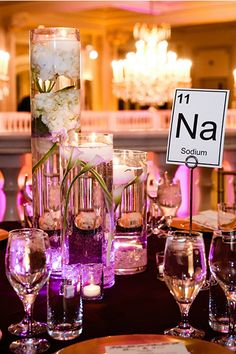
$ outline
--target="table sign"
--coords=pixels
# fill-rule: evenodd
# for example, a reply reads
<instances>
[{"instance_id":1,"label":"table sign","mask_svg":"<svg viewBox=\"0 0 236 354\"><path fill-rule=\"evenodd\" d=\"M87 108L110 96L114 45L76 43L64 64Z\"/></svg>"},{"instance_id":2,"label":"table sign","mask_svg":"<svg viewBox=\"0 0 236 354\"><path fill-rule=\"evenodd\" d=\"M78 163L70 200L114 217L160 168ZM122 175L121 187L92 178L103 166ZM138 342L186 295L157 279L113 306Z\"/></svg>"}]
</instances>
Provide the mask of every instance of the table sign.
<instances>
[{"instance_id":1,"label":"table sign","mask_svg":"<svg viewBox=\"0 0 236 354\"><path fill-rule=\"evenodd\" d=\"M197 166L208 167L222 167L222 162L225 127L225 119L228 102L229 90L190 89L176 89L172 111L171 124L169 133L166 159L166 163L181 164L185 164L190 170L190 199L189 203L190 207L190 235L192 232L192 217L193 195L193 171Z\"/></svg>"},{"instance_id":2,"label":"table sign","mask_svg":"<svg viewBox=\"0 0 236 354\"><path fill-rule=\"evenodd\" d=\"M225 119L228 102L229 90L192 89L176 89L172 110L171 123L168 140L166 163L179 164L185 164L187 156L193 156L197 158L197 165L204 167L222 167L222 160L224 141Z\"/></svg>"},{"instance_id":3,"label":"table sign","mask_svg":"<svg viewBox=\"0 0 236 354\"><path fill-rule=\"evenodd\" d=\"M121 353L130 354L189 354L189 353L183 343L179 343L175 342L174 343L170 343L150 344L142 344L120 345L106 346L105 349L107 354L123 354Z\"/></svg>"}]
</instances>

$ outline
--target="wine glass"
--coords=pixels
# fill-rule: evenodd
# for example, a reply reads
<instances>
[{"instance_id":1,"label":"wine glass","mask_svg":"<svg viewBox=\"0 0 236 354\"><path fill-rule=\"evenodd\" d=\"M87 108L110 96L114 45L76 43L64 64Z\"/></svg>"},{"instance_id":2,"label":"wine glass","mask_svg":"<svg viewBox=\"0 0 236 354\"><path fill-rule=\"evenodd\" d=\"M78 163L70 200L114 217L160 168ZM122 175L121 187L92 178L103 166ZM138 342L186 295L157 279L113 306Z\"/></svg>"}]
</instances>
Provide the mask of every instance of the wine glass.
<instances>
[{"instance_id":1,"label":"wine glass","mask_svg":"<svg viewBox=\"0 0 236 354\"><path fill-rule=\"evenodd\" d=\"M24 305L25 315L24 317L20 322L11 324L8 328L8 330L11 334L16 335L21 337L25 337L28 336L28 323L29 321L26 309L27 305L27 301L25 301L25 297L20 294L18 294L19 297ZM36 321L33 319L31 319L31 331L32 335L37 335L46 332L47 328L47 327L46 323ZM30 207L32 208L32 201ZM32 303L32 307L33 309L33 305Z\"/></svg>"},{"instance_id":2,"label":"wine glass","mask_svg":"<svg viewBox=\"0 0 236 354\"><path fill-rule=\"evenodd\" d=\"M181 314L181 321L176 327L169 329L164 332L166 334L190 338L202 338L204 335L204 331L193 328L190 324L188 318L189 309L205 280L206 276L206 265L204 241L201 233L184 231L169 232L166 242L164 260L164 280L170 291L174 297L179 307Z\"/></svg>"},{"instance_id":3,"label":"wine glass","mask_svg":"<svg viewBox=\"0 0 236 354\"><path fill-rule=\"evenodd\" d=\"M50 258L49 241L48 236L43 230L30 228L10 230L7 244L5 260L6 275L10 283L23 303L26 314L25 321L27 325L27 329L26 338L15 341L10 346L11 351L17 353L41 352L46 351L49 347L48 342L44 339L36 338L32 338L33 334L32 321L32 312L35 299L39 291L46 282L50 274Z\"/></svg>"},{"instance_id":4,"label":"wine glass","mask_svg":"<svg viewBox=\"0 0 236 354\"><path fill-rule=\"evenodd\" d=\"M213 236L211 243L209 255L209 262L210 270L212 274L219 284L223 290L226 296L228 302L229 316L229 331L228 335L213 339L213 341L217 343L225 346L229 349L235 351L236 349L235 317L236 315L236 231L224 230L217 230L219 231L214 231Z\"/></svg>"},{"instance_id":5,"label":"wine glass","mask_svg":"<svg viewBox=\"0 0 236 354\"><path fill-rule=\"evenodd\" d=\"M149 175L147 181L147 194L150 201L150 213L148 219L148 226L151 234L158 235L162 233L162 228L165 224L165 218L164 216L160 218L159 215L159 209L157 201L157 199L158 181L156 177L150 174Z\"/></svg>"},{"instance_id":6,"label":"wine glass","mask_svg":"<svg viewBox=\"0 0 236 354\"><path fill-rule=\"evenodd\" d=\"M158 182L157 190L157 194L156 201L160 210L162 216L164 216L166 220L167 226L170 227L171 225L172 218L175 217L180 206L182 201L180 183L179 179L175 180L170 178L167 171L165 171L163 177L160 178Z\"/></svg>"}]
</instances>

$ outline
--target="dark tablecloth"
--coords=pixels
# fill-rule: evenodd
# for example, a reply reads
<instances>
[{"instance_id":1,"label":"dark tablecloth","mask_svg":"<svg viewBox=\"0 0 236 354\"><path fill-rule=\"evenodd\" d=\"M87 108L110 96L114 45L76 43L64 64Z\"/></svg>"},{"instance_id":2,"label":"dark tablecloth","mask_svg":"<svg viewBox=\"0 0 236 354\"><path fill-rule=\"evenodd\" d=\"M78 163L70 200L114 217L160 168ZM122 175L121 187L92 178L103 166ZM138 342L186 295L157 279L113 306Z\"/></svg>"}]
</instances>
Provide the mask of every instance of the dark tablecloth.
<instances>
[{"instance_id":1,"label":"dark tablecloth","mask_svg":"<svg viewBox=\"0 0 236 354\"><path fill-rule=\"evenodd\" d=\"M84 302L83 334L75 340L62 342L54 340L46 334L41 335L49 340L51 347L47 353L53 353L60 349L73 343L97 337L101 337L110 335L131 334L163 334L164 330L177 324L180 319L180 313L177 304L167 288L164 282L157 280L156 276L155 255L157 247L157 237L152 235L148 237L148 266L145 272L133 275L125 275L116 276L115 284L111 289L106 289L103 300L96 302ZM6 278L5 273L4 260L6 241L1 241L0 246L0 325L3 335L0 343L0 354L10 353L9 349L9 344L18 337L9 334L7 329L10 324L20 321L23 317L24 313L21 302ZM208 290L200 291L190 310L190 321L193 326L203 329L206 333L205 339L209 340L217 334L212 331L208 324ZM36 300L34 311L34 319L42 321L46 321L46 286L41 291ZM16 223L0 223L0 228L12 229L20 226ZM206 249L209 249L211 234L206 234L204 237L206 244Z\"/></svg>"}]
</instances>

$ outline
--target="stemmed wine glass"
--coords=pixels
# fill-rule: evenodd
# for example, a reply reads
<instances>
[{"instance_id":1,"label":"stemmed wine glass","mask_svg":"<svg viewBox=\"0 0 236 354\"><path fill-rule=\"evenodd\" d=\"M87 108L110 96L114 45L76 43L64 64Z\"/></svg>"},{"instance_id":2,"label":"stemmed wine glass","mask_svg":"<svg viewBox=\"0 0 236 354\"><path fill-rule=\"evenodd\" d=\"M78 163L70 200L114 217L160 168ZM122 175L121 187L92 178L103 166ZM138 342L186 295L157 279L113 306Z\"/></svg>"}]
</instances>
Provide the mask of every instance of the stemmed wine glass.
<instances>
[{"instance_id":1,"label":"stemmed wine glass","mask_svg":"<svg viewBox=\"0 0 236 354\"><path fill-rule=\"evenodd\" d=\"M164 260L164 278L165 282L178 305L181 313L181 322L176 327L169 329L164 332L166 334L190 338L202 338L204 335L204 331L193 328L190 324L188 318L189 309L205 280L206 276L206 265L204 241L201 233L184 231L176 231L174 232L170 232L166 242Z\"/></svg>"},{"instance_id":2,"label":"stemmed wine glass","mask_svg":"<svg viewBox=\"0 0 236 354\"><path fill-rule=\"evenodd\" d=\"M29 228L10 230L6 249L5 264L6 274L10 283L23 303L26 314L25 319L27 323L27 327L26 338L15 341L10 345L11 351L17 353L41 352L46 351L49 347L48 343L45 339L35 338L31 338L34 335L32 325L32 312L35 299L39 291L46 282L50 274L50 252L48 235L43 231L39 229Z\"/></svg>"},{"instance_id":3,"label":"stemmed wine glass","mask_svg":"<svg viewBox=\"0 0 236 354\"><path fill-rule=\"evenodd\" d=\"M236 324L235 320L236 312L236 231L220 230L222 231L214 231L213 236L211 243L209 255L209 262L210 270L212 274L219 284L223 290L226 296L228 302L229 316L229 331L228 335L213 339L213 341L217 343L225 346L229 349L235 351L236 349L236 335L235 330Z\"/></svg>"},{"instance_id":4,"label":"stemmed wine glass","mask_svg":"<svg viewBox=\"0 0 236 354\"><path fill-rule=\"evenodd\" d=\"M166 170L163 175L158 180L154 177L148 179L147 190L148 196L151 202L150 225L151 230L153 234L159 235L164 233L163 228L167 227L170 228L172 218L175 217L180 206L182 201L181 192L180 181L170 178ZM158 216L160 210L161 217Z\"/></svg>"},{"instance_id":5,"label":"stemmed wine glass","mask_svg":"<svg viewBox=\"0 0 236 354\"><path fill-rule=\"evenodd\" d=\"M167 226L170 227L172 218L175 217L180 206L182 201L180 184L180 180L175 180L170 178L167 171L165 171L164 176L160 178L158 182L157 195L157 203L159 207L162 216L164 216L166 220Z\"/></svg>"}]
</instances>

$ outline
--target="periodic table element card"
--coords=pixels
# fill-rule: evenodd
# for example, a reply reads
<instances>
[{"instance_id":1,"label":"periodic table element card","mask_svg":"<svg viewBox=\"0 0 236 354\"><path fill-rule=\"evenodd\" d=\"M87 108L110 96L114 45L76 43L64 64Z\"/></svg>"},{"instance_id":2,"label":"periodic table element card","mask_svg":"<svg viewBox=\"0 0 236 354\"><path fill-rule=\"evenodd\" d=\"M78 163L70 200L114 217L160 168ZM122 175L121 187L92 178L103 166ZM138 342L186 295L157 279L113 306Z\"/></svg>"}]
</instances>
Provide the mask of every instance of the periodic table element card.
<instances>
[{"instance_id":1,"label":"periodic table element card","mask_svg":"<svg viewBox=\"0 0 236 354\"><path fill-rule=\"evenodd\" d=\"M194 156L198 166L207 167L221 167L223 154L225 130L225 122L228 104L229 90L191 89L176 89L173 104L171 118L171 122L168 139L166 163L175 164L185 164L186 160L189 156Z\"/></svg>"},{"instance_id":2,"label":"periodic table element card","mask_svg":"<svg viewBox=\"0 0 236 354\"><path fill-rule=\"evenodd\" d=\"M107 354L190 354L189 352L183 343L175 342L171 343L165 342L158 344L147 344L149 343L143 344L135 344L119 345L107 346L106 345L105 350Z\"/></svg>"}]
</instances>

